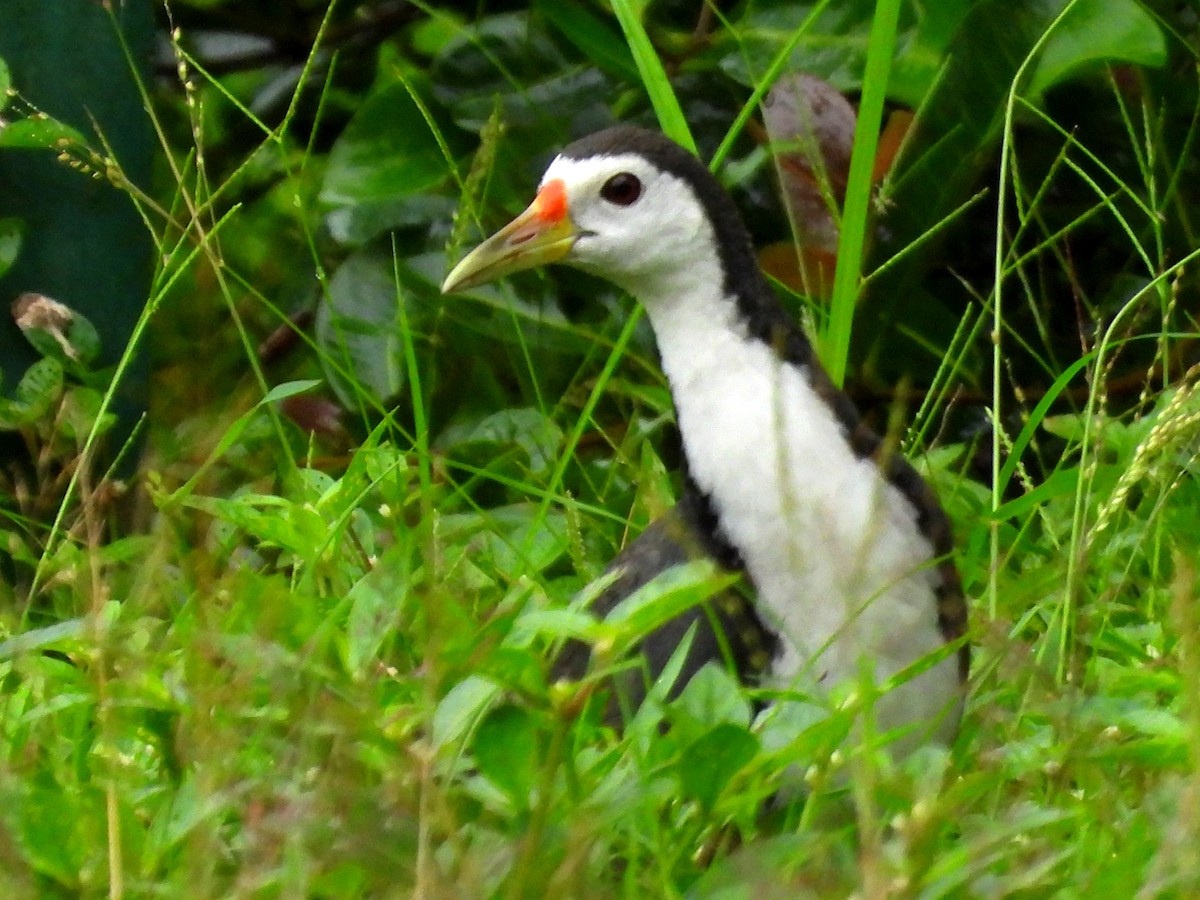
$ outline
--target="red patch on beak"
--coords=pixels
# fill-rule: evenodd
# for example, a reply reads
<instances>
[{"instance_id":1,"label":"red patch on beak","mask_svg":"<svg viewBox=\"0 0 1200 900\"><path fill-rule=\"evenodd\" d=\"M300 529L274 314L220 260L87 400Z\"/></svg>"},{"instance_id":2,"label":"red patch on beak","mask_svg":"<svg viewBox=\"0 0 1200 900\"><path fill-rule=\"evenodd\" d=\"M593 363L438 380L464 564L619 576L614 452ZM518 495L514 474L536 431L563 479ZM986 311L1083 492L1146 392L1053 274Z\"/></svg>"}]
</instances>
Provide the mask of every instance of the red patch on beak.
<instances>
[{"instance_id":1,"label":"red patch on beak","mask_svg":"<svg viewBox=\"0 0 1200 900\"><path fill-rule=\"evenodd\" d=\"M567 216L568 206L565 184L561 179L553 179L545 184L539 191L532 204L533 211L539 220L549 224L561 222Z\"/></svg>"}]
</instances>

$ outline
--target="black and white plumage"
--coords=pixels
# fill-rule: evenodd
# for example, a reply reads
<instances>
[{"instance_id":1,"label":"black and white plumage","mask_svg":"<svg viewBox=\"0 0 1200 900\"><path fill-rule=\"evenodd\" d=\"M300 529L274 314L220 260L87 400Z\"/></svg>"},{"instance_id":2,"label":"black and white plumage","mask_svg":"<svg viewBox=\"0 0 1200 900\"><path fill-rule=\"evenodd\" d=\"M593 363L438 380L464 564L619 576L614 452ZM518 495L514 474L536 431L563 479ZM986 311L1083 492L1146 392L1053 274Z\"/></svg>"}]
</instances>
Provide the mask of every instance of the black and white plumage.
<instances>
[{"instance_id":1,"label":"black and white plumage","mask_svg":"<svg viewBox=\"0 0 1200 900\"><path fill-rule=\"evenodd\" d=\"M800 328L790 319L758 268L749 235L729 195L696 158L658 133L620 125L572 143L551 162L531 208L467 256L449 275L442 290L450 292L542 263L563 262L604 277L638 298L649 316L672 393L687 466L687 492L668 524L650 528L614 562L625 574L602 601L607 606L654 574L646 568L676 564L699 550L747 574L758 597L749 623L772 653L767 678L778 686L817 690L861 677L863 659L880 683L965 635L966 610L953 562L949 522L930 490L914 469L863 424L849 398L833 387ZM963 645L880 698L874 711L880 730L907 729L903 747L931 738L948 741L956 731L969 657ZM712 639L700 639L700 662ZM667 640L684 632L677 624Z\"/></svg>"}]
</instances>

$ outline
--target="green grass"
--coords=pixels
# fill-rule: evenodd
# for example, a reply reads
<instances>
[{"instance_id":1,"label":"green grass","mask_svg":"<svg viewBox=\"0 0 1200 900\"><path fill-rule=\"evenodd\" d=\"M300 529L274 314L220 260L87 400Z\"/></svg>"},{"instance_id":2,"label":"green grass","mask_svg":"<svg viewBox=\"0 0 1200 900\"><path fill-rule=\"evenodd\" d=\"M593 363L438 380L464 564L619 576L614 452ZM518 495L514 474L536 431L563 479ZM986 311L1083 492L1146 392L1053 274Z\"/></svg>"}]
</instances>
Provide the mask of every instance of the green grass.
<instances>
[{"instance_id":1,"label":"green grass","mask_svg":"<svg viewBox=\"0 0 1200 900\"><path fill-rule=\"evenodd\" d=\"M966 275L947 328L933 303L895 328L937 353L905 440L953 516L972 613L973 670L963 729L953 749L929 748L901 762L845 736L870 707L870 685L847 694L814 724L756 712L755 695L714 669L667 702L665 680L623 734L603 726L591 697L618 649L713 586L712 573L693 569L598 623L578 603L617 548L672 503L668 396L645 327L610 290L569 276L530 278L464 299L442 300L434 288L447 260L527 199L534 176L516 164L532 134L550 144L561 127L464 94L489 134L476 151L429 87L455 83L443 69L426 75L401 46L382 50L378 90L396 89L392 117L429 140L402 149L443 172L407 204L442 202L419 228L402 222L330 248L329 218L346 213L348 232L399 214L378 194L337 206L319 195L338 162L303 131L298 97L276 126L250 115L247 84L196 79L192 104L154 94L171 181L145 210L163 256L139 335L155 336L158 368L145 457L128 488L137 503L123 521L98 458L101 392L69 378L46 412L18 429L39 464L9 481L0 529L10 561L0 579L0 888L4 896L195 896L730 897L1187 896L1200 890L1200 627L1196 610L1200 523L1200 393L1186 353L1196 340L1189 186L1182 141L1164 138L1169 122L1195 120L1186 90L1134 107L1117 77L1094 115L1122 125L1100 145L1015 88L1008 99L994 196L994 279ZM715 51L621 3L621 19L587 44L611 70L624 34L651 97L696 71L716 72ZM773 71L792 50L867 46L865 22L843 23L844 35L781 33L768 56L756 51L774 24L750 17L727 23L733 55ZM530 90L503 47L439 8L411 45L483 47L515 94ZM309 290L330 310L282 364L261 360L256 348ZM583 683L547 683L548 651L571 635L592 640L602 662ZM992 423L991 486L972 476L976 444L953 423L964 402ZM1085 241L1109 241L1121 265L1095 280L1074 261ZM332 77L315 86L322 116L355 108ZM365 327L353 299L384 296L387 326ZM948 207L920 227L922 242L963 225ZM650 108L637 85L624 84L612 107L633 114ZM296 419L341 408L340 426L308 433ZM230 121L260 129L252 147L226 143ZM867 275L900 271L919 254L906 246ZM905 420L903 387L882 405ZM559 48L568 77L587 66ZM656 47L670 64L655 71L644 54Z\"/></svg>"}]
</instances>

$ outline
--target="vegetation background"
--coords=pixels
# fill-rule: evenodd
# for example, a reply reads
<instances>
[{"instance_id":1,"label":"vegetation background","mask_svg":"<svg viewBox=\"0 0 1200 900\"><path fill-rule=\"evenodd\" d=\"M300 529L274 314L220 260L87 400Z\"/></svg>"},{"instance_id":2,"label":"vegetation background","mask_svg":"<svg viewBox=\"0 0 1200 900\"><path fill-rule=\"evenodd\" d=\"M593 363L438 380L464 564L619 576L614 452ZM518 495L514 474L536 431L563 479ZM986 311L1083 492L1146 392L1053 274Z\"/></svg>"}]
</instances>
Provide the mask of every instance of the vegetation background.
<instances>
[{"instance_id":1,"label":"vegetation background","mask_svg":"<svg viewBox=\"0 0 1200 900\"><path fill-rule=\"evenodd\" d=\"M157 9L158 53L148 66L131 50L121 77L144 71L139 104L157 143L152 183L129 177L102 125L45 119L13 70L0 65L0 155L38 153L123 190L158 252L142 310L124 346L100 346L97 330L67 309L22 325L38 362L6 377L0 427L8 438L0 481L0 891L6 896L691 896L698 897L1189 896L1200 892L1200 462L1196 306L1200 14L1192 3L1163 0L986 0L704 3L700 0L474 3L178 0ZM659 125L712 159L763 247L795 245L759 104L779 74L813 72L862 105L855 153L869 155L884 112L916 110L916 123L887 174L852 167L837 279L828 301L779 286L857 402L922 465L954 518L973 618L971 695L958 744L893 764L871 744L842 745L862 695L799 733L756 712L755 694L714 669L667 702L668 676L623 735L604 728L586 698L603 666L581 684L547 684L546 651L569 635L619 650L708 587L693 577L644 594L605 623L592 620L576 599L626 540L672 504L679 450L650 332L625 296L576 272L535 273L452 299L437 292L449 263L524 206L556 147L617 120ZM30 254L32 206L0 220L0 278ZM136 353L150 362L149 413L139 421L118 405ZM127 443L113 411L137 434Z\"/></svg>"}]
</instances>

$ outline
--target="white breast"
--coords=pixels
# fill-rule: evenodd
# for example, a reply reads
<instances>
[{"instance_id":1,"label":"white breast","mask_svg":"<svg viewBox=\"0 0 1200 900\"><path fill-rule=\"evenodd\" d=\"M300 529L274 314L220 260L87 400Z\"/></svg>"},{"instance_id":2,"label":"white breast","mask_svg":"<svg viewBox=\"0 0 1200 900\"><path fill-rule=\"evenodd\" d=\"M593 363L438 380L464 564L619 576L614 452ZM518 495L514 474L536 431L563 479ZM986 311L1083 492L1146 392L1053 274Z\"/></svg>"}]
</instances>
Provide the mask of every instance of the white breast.
<instances>
[{"instance_id":1,"label":"white breast","mask_svg":"<svg viewBox=\"0 0 1200 900\"><path fill-rule=\"evenodd\" d=\"M772 674L778 682L800 686L829 685L858 677L861 658L871 661L877 682L886 679L944 644L936 620L934 550L917 528L915 509L870 460L855 456L832 412L809 385L806 371L780 362L768 346L747 336L737 320L733 301L720 295L718 281L697 271L691 285L672 284L672 296L645 298L672 390L691 475L711 499L726 538L739 550L758 592L758 605L765 619L781 632L783 649ZM955 658L949 657L885 697L876 712L882 728L940 720L959 692Z\"/></svg>"}]
</instances>

